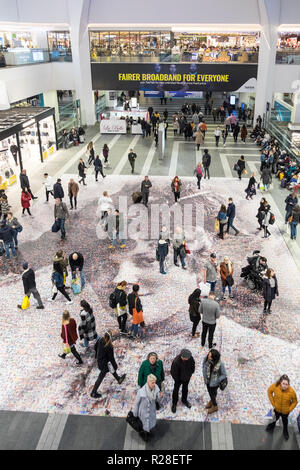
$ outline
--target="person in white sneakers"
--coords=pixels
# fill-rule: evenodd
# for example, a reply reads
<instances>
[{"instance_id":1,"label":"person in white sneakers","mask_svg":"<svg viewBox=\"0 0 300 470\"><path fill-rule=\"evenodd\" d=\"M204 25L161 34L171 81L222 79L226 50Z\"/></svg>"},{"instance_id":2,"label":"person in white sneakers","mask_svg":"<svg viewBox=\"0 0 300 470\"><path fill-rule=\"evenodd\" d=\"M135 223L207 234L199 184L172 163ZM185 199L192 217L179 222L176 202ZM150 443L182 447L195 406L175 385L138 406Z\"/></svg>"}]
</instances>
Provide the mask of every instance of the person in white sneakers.
<instances>
[{"instance_id":1,"label":"person in white sneakers","mask_svg":"<svg viewBox=\"0 0 300 470\"><path fill-rule=\"evenodd\" d=\"M49 194L54 195L53 192L53 183L52 178L47 174L49 173L45 173L44 175L44 179L43 184L45 185L46 197L46 201L44 202L48 203L49 201Z\"/></svg>"}]
</instances>

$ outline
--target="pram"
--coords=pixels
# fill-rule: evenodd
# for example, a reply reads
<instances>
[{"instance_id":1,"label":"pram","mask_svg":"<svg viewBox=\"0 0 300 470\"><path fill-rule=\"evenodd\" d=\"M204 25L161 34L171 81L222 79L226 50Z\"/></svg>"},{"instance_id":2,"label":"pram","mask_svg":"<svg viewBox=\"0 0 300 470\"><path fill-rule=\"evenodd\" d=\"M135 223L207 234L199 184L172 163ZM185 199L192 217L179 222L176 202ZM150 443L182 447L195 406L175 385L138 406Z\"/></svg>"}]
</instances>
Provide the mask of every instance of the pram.
<instances>
[{"instance_id":1,"label":"pram","mask_svg":"<svg viewBox=\"0 0 300 470\"><path fill-rule=\"evenodd\" d=\"M256 290L261 291L263 287L263 272L268 268L267 263L267 259L259 255L260 251L255 250L252 257L247 257L248 265L242 268L242 271L240 277L244 278L247 282L248 286L251 290Z\"/></svg>"}]
</instances>

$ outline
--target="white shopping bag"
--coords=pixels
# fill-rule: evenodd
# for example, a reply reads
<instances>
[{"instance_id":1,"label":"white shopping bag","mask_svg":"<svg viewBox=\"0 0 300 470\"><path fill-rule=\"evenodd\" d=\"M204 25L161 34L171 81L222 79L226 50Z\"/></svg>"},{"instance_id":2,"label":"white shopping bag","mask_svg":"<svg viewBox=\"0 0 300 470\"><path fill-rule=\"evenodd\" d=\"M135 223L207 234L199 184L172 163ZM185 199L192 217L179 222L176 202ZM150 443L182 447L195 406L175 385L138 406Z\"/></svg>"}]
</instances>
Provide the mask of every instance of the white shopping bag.
<instances>
[{"instance_id":1,"label":"white shopping bag","mask_svg":"<svg viewBox=\"0 0 300 470\"><path fill-rule=\"evenodd\" d=\"M200 282L199 284L199 288L201 291L201 297L207 297L209 294L211 289L211 285L208 283Z\"/></svg>"}]
</instances>

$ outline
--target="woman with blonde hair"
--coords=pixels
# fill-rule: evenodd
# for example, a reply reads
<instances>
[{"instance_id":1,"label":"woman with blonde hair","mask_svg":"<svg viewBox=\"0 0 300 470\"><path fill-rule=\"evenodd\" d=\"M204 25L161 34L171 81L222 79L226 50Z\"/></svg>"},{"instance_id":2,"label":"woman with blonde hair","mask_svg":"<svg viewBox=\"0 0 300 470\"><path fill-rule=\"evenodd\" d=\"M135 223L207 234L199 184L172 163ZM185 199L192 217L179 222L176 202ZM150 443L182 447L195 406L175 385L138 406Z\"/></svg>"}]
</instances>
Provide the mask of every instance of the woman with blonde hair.
<instances>
[{"instance_id":1,"label":"woman with blonde hair","mask_svg":"<svg viewBox=\"0 0 300 470\"><path fill-rule=\"evenodd\" d=\"M220 273L222 284L222 289L223 295L222 300L225 300L225 295L226 287L228 287L229 295L230 298L233 298L232 291L232 287L234 283L233 276L233 274L234 270L232 261L230 260L228 256L225 256L223 261L220 264Z\"/></svg>"},{"instance_id":2,"label":"woman with blonde hair","mask_svg":"<svg viewBox=\"0 0 300 470\"><path fill-rule=\"evenodd\" d=\"M94 142L90 141L87 147L87 153L86 151L88 158L88 164L90 165L94 162L95 158L95 152L93 147L93 143Z\"/></svg>"},{"instance_id":3,"label":"woman with blonde hair","mask_svg":"<svg viewBox=\"0 0 300 470\"><path fill-rule=\"evenodd\" d=\"M203 176L203 173L202 166L201 162L198 162L197 165L196 169L194 170L194 174L197 178L197 181L198 189L202 189L200 187L201 180Z\"/></svg>"},{"instance_id":4,"label":"woman with blonde hair","mask_svg":"<svg viewBox=\"0 0 300 470\"><path fill-rule=\"evenodd\" d=\"M61 337L63 340L63 346L64 350L63 354L58 354L62 359L66 359L67 354L72 353L77 360L76 365L81 365L83 362L79 354L76 349L75 345L78 338L76 321L71 317L69 311L65 310L62 316L62 320Z\"/></svg>"}]
</instances>

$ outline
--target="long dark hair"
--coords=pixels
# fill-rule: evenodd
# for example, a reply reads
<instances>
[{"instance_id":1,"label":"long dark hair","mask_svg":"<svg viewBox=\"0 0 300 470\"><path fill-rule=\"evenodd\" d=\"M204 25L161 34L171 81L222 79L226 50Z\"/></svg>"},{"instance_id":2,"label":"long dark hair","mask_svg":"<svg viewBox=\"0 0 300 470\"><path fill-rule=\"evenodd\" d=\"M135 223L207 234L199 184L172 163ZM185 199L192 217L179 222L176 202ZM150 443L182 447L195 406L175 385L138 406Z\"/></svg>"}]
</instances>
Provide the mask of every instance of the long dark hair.
<instances>
[{"instance_id":1,"label":"long dark hair","mask_svg":"<svg viewBox=\"0 0 300 470\"><path fill-rule=\"evenodd\" d=\"M93 310L88 302L83 299L82 301L81 299L80 305L83 309L85 311L89 313L93 313Z\"/></svg>"},{"instance_id":2,"label":"long dark hair","mask_svg":"<svg viewBox=\"0 0 300 470\"><path fill-rule=\"evenodd\" d=\"M285 375L282 375L276 383L275 385L278 386L281 384L283 380L286 380L290 386L290 380L288 376L284 374Z\"/></svg>"},{"instance_id":3,"label":"long dark hair","mask_svg":"<svg viewBox=\"0 0 300 470\"><path fill-rule=\"evenodd\" d=\"M192 294L191 293L188 299L188 303L190 304L194 302L195 301L199 301L200 299L201 291L198 287L197 290L196 288Z\"/></svg>"},{"instance_id":4,"label":"long dark hair","mask_svg":"<svg viewBox=\"0 0 300 470\"><path fill-rule=\"evenodd\" d=\"M220 358L220 353L216 349L212 349L208 352L211 353L212 357L212 368L216 365ZM207 354L206 361L210 360L209 359Z\"/></svg>"}]
</instances>

